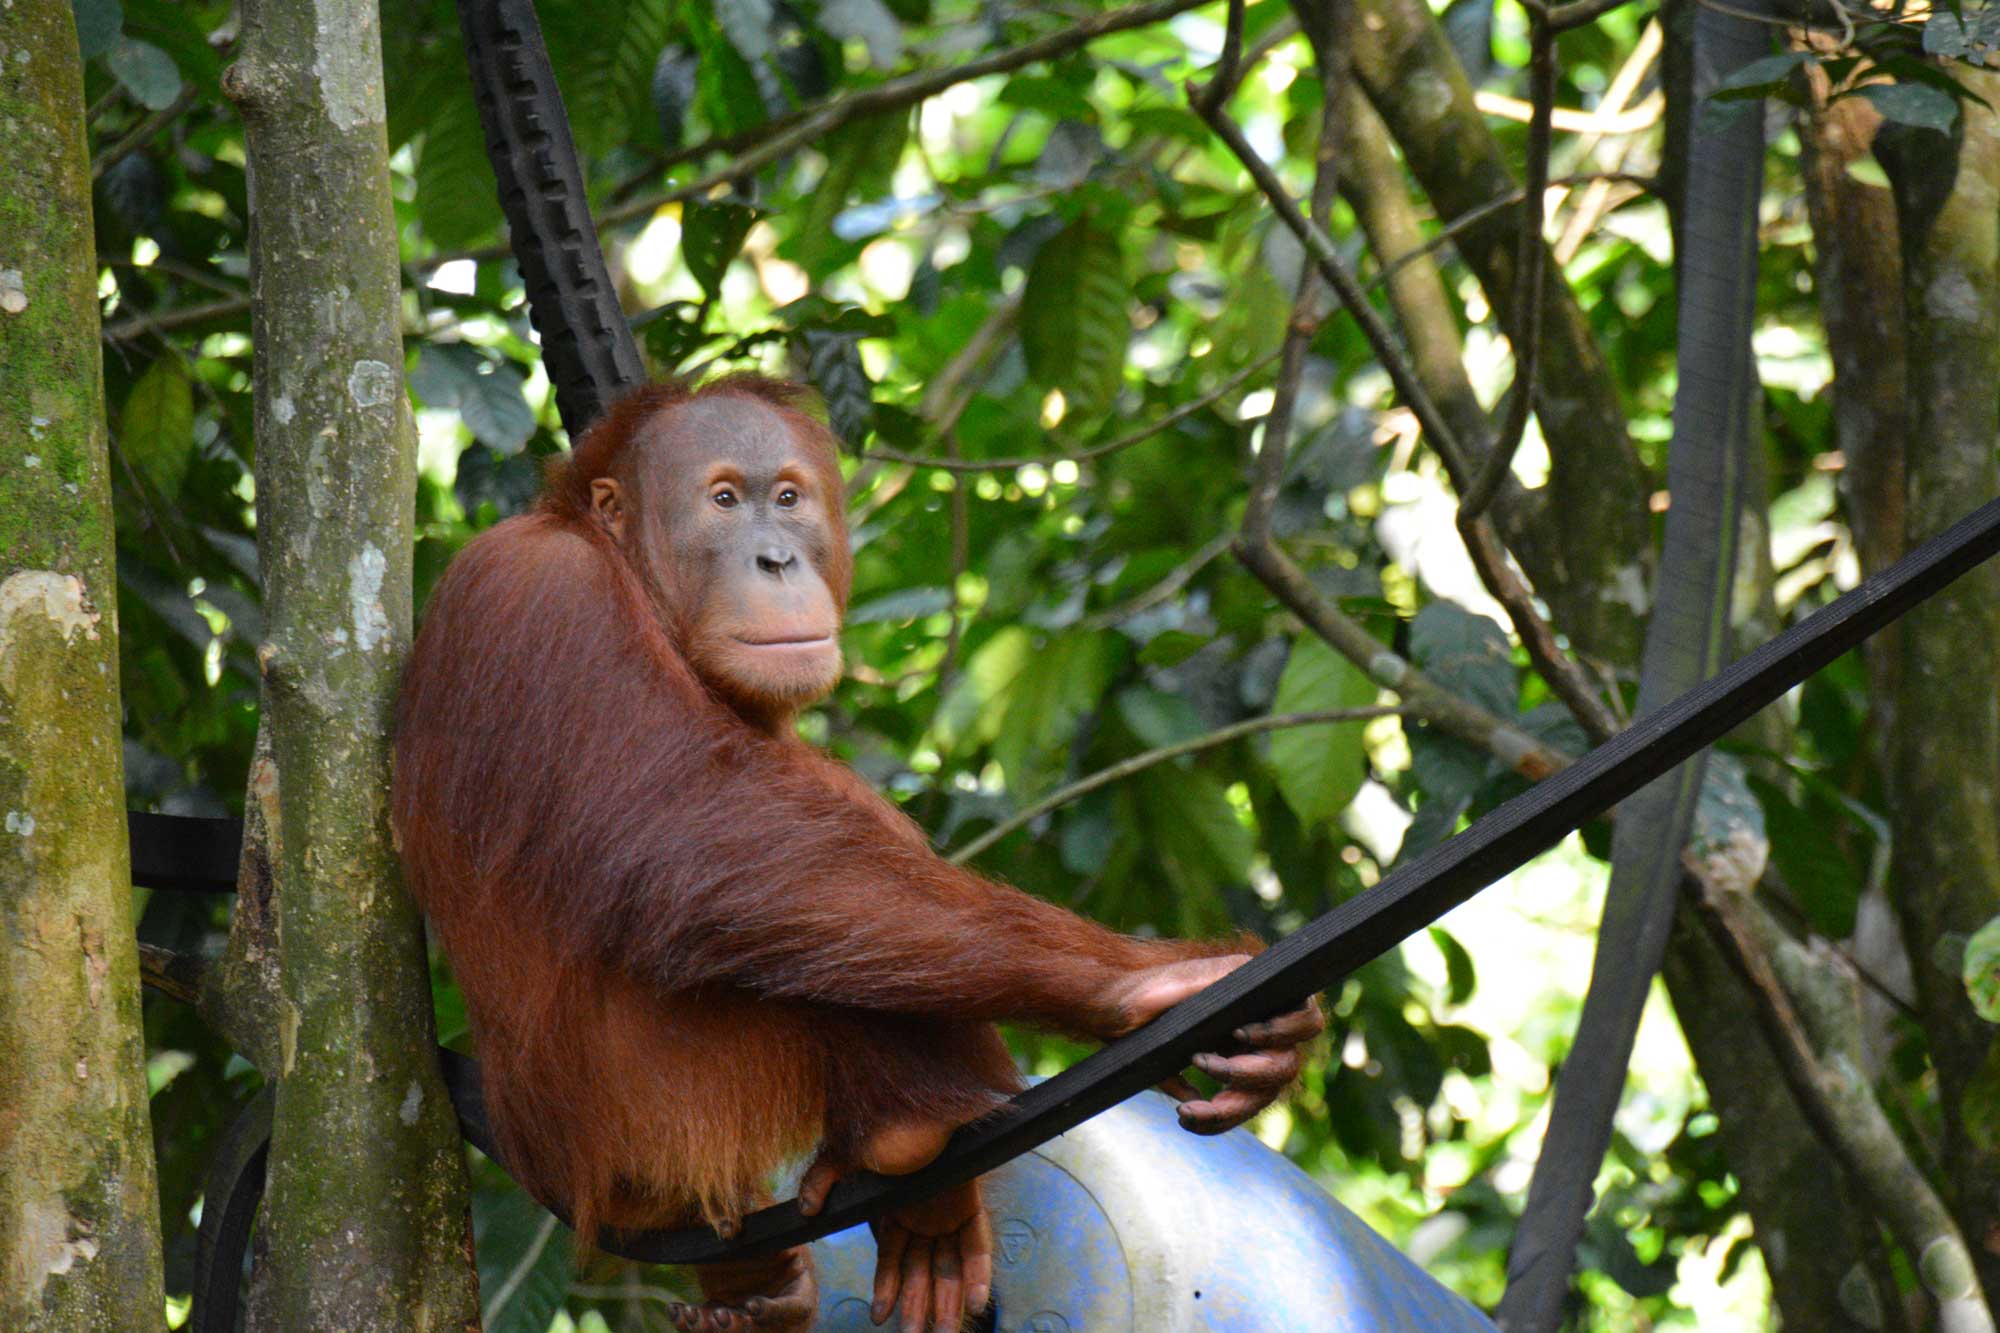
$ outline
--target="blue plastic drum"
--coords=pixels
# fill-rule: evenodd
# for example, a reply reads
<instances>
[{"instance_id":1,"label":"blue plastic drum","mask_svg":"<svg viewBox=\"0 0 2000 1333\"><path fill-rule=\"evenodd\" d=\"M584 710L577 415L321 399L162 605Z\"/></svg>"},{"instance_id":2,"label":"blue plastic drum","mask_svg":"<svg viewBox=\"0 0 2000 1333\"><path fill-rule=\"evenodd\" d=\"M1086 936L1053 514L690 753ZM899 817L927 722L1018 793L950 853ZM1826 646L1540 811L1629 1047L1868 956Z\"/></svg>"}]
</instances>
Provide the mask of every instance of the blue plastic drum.
<instances>
[{"instance_id":1,"label":"blue plastic drum","mask_svg":"<svg viewBox=\"0 0 2000 1333\"><path fill-rule=\"evenodd\" d=\"M989 1175L984 1189L996 1240L994 1295L1000 1333L1494 1333L1494 1325L1469 1303L1447 1290L1314 1183L1304 1172L1243 1129L1207 1139L1181 1129L1170 1099L1150 1091L1093 1119ZM816 1243L824 1333L878 1333L867 1317L875 1250L867 1227L856 1227Z\"/></svg>"}]
</instances>

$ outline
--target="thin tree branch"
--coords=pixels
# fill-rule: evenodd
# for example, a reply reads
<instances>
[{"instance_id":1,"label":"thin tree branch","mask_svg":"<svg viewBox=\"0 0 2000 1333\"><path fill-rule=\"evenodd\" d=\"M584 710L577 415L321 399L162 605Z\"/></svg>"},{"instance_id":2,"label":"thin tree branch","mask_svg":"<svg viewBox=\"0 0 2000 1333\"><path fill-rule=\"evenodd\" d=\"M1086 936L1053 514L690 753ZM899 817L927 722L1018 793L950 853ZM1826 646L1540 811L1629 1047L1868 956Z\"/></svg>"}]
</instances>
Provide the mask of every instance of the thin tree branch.
<instances>
[{"instance_id":1,"label":"thin tree branch","mask_svg":"<svg viewBox=\"0 0 2000 1333\"><path fill-rule=\"evenodd\" d=\"M93 181L100 179L111 168L149 141L162 129L180 116L196 99L196 90L194 84L186 83L173 101L165 107L151 114L113 145L93 159L91 166Z\"/></svg>"},{"instance_id":2,"label":"thin tree branch","mask_svg":"<svg viewBox=\"0 0 2000 1333\"><path fill-rule=\"evenodd\" d=\"M1554 33L1544 16L1532 22L1531 80L1534 112L1530 127L1519 239L1514 271L1519 293L1515 302L1517 325L1511 334L1517 370L1501 432L1469 488L1460 495L1457 523L1465 533L1488 508L1512 466L1533 403L1541 336L1546 255L1544 202L1547 185L1555 79Z\"/></svg>"},{"instance_id":3,"label":"thin tree branch","mask_svg":"<svg viewBox=\"0 0 2000 1333\"><path fill-rule=\"evenodd\" d=\"M1622 112L1637 93L1647 73L1653 69L1664 44L1664 27L1656 18L1645 25L1634 47L1606 88L1597 110L1608 115ZM1611 184L1596 180L1588 186L1561 233L1553 253L1558 268L1566 264L1594 228L1609 200ZM1578 164L1587 164L1607 136L1596 133L1580 134L1573 147ZM1613 168L1621 168L1635 146L1630 138L1621 142ZM1551 212L1561 208L1570 191L1560 188L1549 191Z\"/></svg>"},{"instance_id":4,"label":"thin tree branch","mask_svg":"<svg viewBox=\"0 0 2000 1333\"><path fill-rule=\"evenodd\" d=\"M1549 10L1547 16L1548 25L1558 33L1589 25L1605 15L1627 4L1631 0L1571 0L1571 3L1556 6Z\"/></svg>"},{"instance_id":5,"label":"thin tree branch","mask_svg":"<svg viewBox=\"0 0 2000 1333\"><path fill-rule=\"evenodd\" d=\"M1379 717L1404 715L1409 710L1396 706L1376 706L1267 715L1235 723L1187 740L1141 752L1084 777L1045 796L949 854L949 861L962 865L1012 833L1053 810L1112 783L1174 759L1247 737L1287 728L1371 720Z\"/></svg>"},{"instance_id":6,"label":"thin tree branch","mask_svg":"<svg viewBox=\"0 0 2000 1333\"><path fill-rule=\"evenodd\" d=\"M1664 111L1664 97L1656 92L1634 108L1615 110L1601 106L1588 112L1568 107L1553 107L1552 121L1555 128L1564 132L1600 136L1641 134L1657 125ZM1480 90L1473 95L1474 106L1481 113L1523 123L1531 122L1534 114L1533 103L1488 90Z\"/></svg>"},{"instance_id":7,"label":"thin tree branch","mask_svg":"<svg viewBox=\"0 0 2000 1333\"><path fill-rule=\"evenodd\" d=\"M199 1003L207 966L200 957L140 942L138 946L141 984L177 1001L191 1006Z\"/></svg>"},{"instance_id":8,"label":"thin tree branch","mask_svg":"<svg viewBox=\"0 0 2000 1333\"><path fill-rule=\"evenodd\" d=\"M1268 504L1260 503L1260 493L1273 492L1283 470L1282 437L1268 426L1244 526L1233 547L1238 560L1313 631L1379 683L1397 691L1418 717L1493 754L1507 767L1537 781L1566 762L1548 747L1505 720L1439 687L1313 588L1303 571L1269 538ZM1196 109L1240 159L1283 222L1294 232L1363 332L1376 356L1436 447L1463 452L1383 320L1367 300L1353 274L1322 229L1303 214L1270 167L1253 150L1224 111Z\"/></svg>"},{"instance_id":9,"label":"thin tree branch","mask_svg":"<svg viewBox=\"0 0 2000 1333\"><path fill-rule=\"evenodd\" d=\"M1587 671L1558 644L1553 628L1534 605L1532 593L1513 568L1489 516L1481 515L1459 530L1486 589L1502 605L1536 669L1594 743L1602 743L1620 730L1620 724Z\"/></svg>"},{"instance_id":10,"label":"thin tree branch","mask_svg":"<svg viewBox=\"0 0 2000 1333\"><path fill-rule=\"evenodd\" d=\"M1421 245L1385 263L1382 269L1369 280L1370 287L1380 285L1402 268L1441 248L1455 239L1466 230L1509 208L1516 206L1526 197L1525 190L1516 190L1455 217ZM1595 182L1626 183L1648 194L1658 190L1658 180L1651 176L1619 170L1608 170L1574 174L1550 180L1549 185L1574 185Z\"/></svg>"},{"instance_id":11,"label":"thin tree branch","mask_svg":"<svg viewBox=\"0 0 2000 1333\"><path fill-rule=\"evenodd\" d=\"M1106 443L1070 453L990 459L962 459L909 453L884 447L862 451L863 459L917 465L961 473L1009 471L1028 466L1048 467L1060 462L1084 463L1124 450L1148 439L1207 408L1229 395L1276 359L1278 353L1269 353L1225 378L1212 389L1141 428Z\"/></svg>"},{"instance_id":12,"label":"thin tree branch","mask_svg":"<svg viewBox=\"0 0 2000 1333\"><path fill-rule=\"evenodd\" d=\"M1200 101L1209 109L1219 108L1233 92L1241 76L1242 45L1245 7L1244 0L1228 0L1224 43L1213 75L1200 94Z\"/></svg>"},{"instance_id":13,"label":"thin tree branch","mask_svg":"<svg viewBox=\"0 0 2000 1333\"><path fill-rule=\"evenodd\" d=\"M1940 1308L1940 1327L1972 1333L1991 1333L1995 1325L1976 1275L1969 1247L1946 1206L1913 1163L1870 1090L1854 1054L1836 1051L1833 1062L1823 1062L1780 974L1784 954L1799 947L1754 909L1754 898L1729 892L1691 871L1682 880L1689 900L1713 940L1755 998L1754 1010L1778 1064L1806 1119L1859 1187L1910 1260ZM1820 1045L1837 1046L1836 1033L1819 1031ZM1801 959L1794 971L1811 965Z\"/></svg>"},{"instance_id":14,"label":"thin tree branch","mask_svg":"<svg viewBox=\"0 0 2000 1333\"><path fill-rule=\"evenodd\" d=\"M1243 541L1260 546L1272 545L1270 522L1286 471L1298 394L1308 350L1320 323L1317 313L1322 278L1314 265L1301 265L1283 342L1272 407L1266 417L1241 528ZM1322 89L1322 106L1315 146L1315 171L1306 217L1310 224L1324 227L1337 191L1342 128L1340 88L1345 74L1343 48L1334 31L1345 9L1332 7L1297 9L1315 55ZM1196 112L1212 122L1225 117L1221 98L1196 98Z\"/></svg>"},{"instance_id":15,"label":"thin tree branch","mask_svg":"<svg viewBox=\"0 0 2000 1333\"><path fill-rule=\"evenodd\" d=\"M131 341L155 333L162 333L215 320L246 317L250 310L250 298L246 295L161 312L130 316L104 327L102 338L113 343Z\"/></svg>"},{"instance_id":16,"label":"thin tree branch","mask_svg":"<svg viewBox=\"0 0 2000 1333\"><path fill-rule=\"evenodd\" d=\"M1238 560L1311 630L1380 685L1397 693L1412 716L1492 756L1508 770L1538 782L1569 765L1570 757L1514 724L1442 687L1343 612L1313 586L1303 571L1274 544L1249 543L1239 535L1232 548Z\"/></svg>"},{"instance_id":17,"label":"thin tree branch","mask_svg":"<svg viewBox=\"0 0 2000 1333\"><path fill-rule=\"evenodd\" d=\"M1298 238L1357 323L1385 371L1433 445L1444 456L1471 457L1435 405L1404 352L1327 235L1301 212L1273 171L1250 146L1224 111L1200 112L1241 161L1267 197L1277 215ZM1535 609L1530 596L1509 567L1489 526L1483 535L1476 531L1466 539L1482 578L1507 611L1537 667L1551 687L1592 734L1611 735L1616 723L1583 670L1559 648L1553 632ZM1262 490L1276 485L1260 471L1237 552L1245 565L1316 629L1346 618L1312 590L1301 572L1262 534L1248 528ZM1356 624L1352 630L1369 641L1367 650L1354 640L1355 650L1371 656L1381 647ZM1540 763L1516 754L1516 762ZM1366 656L1354 659L1366 668ZM1491 735L1483 724L1474 729Z\"/></svg>"},{"instance_id":18,"label":"thin tree branch","mask_svg":"<svg viewBox=\"0 0 2000 1333\"><path fill-rule=\"evenodd\" d=\"M772 141L802 142L800 133L809 122L836 128L862 117L913 106L957 84L1068 55L1102 36L1159 22L1208 2L1204 0L1155 0L1117 10L1078 17L1068 27L1016 47L945 69L916 72L784 115L737 134L713 137L665 155L660 170L715 154L742 154L761 150Z\"/></svg>"},{"instance_id":19,"label":"thin tree branch","mask_svg":"<svg viewBox=\"0 0 2000 1333\"><path fill-rule=\"evenodd\" d=\"M1224 533L1212 539L1160 580L1129 600L1084 618L1077 623L1077 631L1089 631L1110 627L1163 603L1175 595L1212 561L1229 550L1234 539L1234 533Z\"/></svg>"},{"instance_id":20,"label":"thin tree branch","mask_svg":"<svg viewBox=\"0 0 2000 1333\"><path fill-rule=\"evenodd\" d=\"M1220 109L1204 110L1197 104L1195 109L1236 156L1265 195L1278 219L1300 240L1310 258L1356 322L1375 356L1427 435L1459 445L1455 435L1438 410L1388 325L1367 299L1365 290L1328 235L1303 214L1278 176L1247 141L1230 117Z\"/></svg>"}]
</instances>

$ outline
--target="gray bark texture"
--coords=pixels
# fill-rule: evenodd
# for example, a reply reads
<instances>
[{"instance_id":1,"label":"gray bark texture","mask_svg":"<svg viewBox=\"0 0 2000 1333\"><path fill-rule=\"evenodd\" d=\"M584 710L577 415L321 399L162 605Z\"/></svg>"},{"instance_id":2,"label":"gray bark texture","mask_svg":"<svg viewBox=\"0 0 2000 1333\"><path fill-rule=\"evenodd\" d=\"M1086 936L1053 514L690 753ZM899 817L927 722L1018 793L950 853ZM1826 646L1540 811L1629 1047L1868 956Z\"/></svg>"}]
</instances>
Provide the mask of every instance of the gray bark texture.
<instances>
[{"instance_id":1,"label":"gray bark texture","mask_svg":"<svg viewBox=\"0 0 2000 1333\"><path fill-rule=\"evenodd\" d=\"M246 0L237 60L223 78L245 121L251 206L258 540L265 582L266 640L259 648L270 761L257 767L255 800L267 824L281 988L277 1000L277 1097L265 1216L272 1309L281 1329L421 1330L477 1327L477 1287L470 1263L466 1186L456 1126L435 1059L432 1009L419 915L401 886L387 822L394 695L410 636L415 437L403 386L398 257L389 186L378 14L373 0Z\"/></svg>"},{"instance_id":2,"label":"gray bark texture","mask_svg":"<svg viewBox=\"0 0 2000 1333\"><path fill-rule=\"evenodd\" d=\"M2000 568L1989 566L1970 573L1903 621L1893 745L1891 891L1899 913L1943 1106L1945 1174L1961 1227L1970 1238L2000 1236L2000 1156L1992 1137L2000 1115L2000 1031L1974 1012L1959 973L1965 938L2000 913L2000 598ZM1875 147L1894 185L1903 252L1910 426L1905 463L1905 537L1912 545L1934 535L1977 503L2000 490L2000 116L1962 100L1959 143L1923 131L1881 130ZM1961 66L1952 72L1990 103L2000 98L2000 76ZM1975 1245L1982 1283L2000 1291L2000 1253Z\"/></svg>"},{"instance_id":3,"label":"gray bark texture","mask_svg":"<svg viewBox=\"0 0 2000 1333\"><path fill-rule=\"evenodd\" d=\"M81 68L71 7L65 0L14 0L0 18L0 136L7 184L0 196L0 455L0 951L0 1325L9 1330L148 1329L162 1325L165 1310L124 810L112 518Z\"/></svg>"}]
</instances>

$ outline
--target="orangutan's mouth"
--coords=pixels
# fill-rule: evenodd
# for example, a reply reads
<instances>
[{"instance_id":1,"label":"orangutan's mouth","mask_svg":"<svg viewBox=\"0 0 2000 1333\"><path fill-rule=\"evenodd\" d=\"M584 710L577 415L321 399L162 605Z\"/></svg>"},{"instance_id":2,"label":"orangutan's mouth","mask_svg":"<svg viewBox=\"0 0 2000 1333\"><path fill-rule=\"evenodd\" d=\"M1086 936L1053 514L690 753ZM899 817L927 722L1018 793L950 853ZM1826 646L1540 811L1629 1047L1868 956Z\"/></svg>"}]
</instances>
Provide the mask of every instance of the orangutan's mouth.
<instances>
[{"instance_id":1,"label":"orangutan's mouth","mask_svg":"<svg viewBox=\"0 0 2000 1333\"><path fill-rule=\"evenodd\" d=\"M784 649L807 648L830 646L833 641L831 635L804 636L767 639L746 639L738 637L737 641L747 647Z\"/></svg>"}]
</instances>

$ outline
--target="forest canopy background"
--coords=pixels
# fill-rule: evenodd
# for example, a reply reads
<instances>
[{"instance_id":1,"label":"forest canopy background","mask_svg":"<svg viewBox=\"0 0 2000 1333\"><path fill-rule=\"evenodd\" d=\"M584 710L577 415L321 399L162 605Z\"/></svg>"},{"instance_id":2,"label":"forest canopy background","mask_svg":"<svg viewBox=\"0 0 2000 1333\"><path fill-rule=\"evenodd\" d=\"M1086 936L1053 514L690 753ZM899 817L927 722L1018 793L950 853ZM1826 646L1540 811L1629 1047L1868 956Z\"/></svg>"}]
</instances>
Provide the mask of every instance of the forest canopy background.
<instances>
[{"instance_id":1,"label":"forest canopy background","mask_svg":"<svg viewBox=\"0 0 2000 1333\"><path fill-rule=\"evenodd\" d=\"M848 446L856 573L844 685L801 725L981 868L1128 930L1286 933L1523 787L1517 768L1310 630L1230 553L1275 413L1292 428L1269 531L1329 606L1454 701L1570 755L1589 745L1465 553L1448 472L1350 317L1309 300L1296 368L1280 360L1305 254L1184 93L1224 52L1223 7L1156 2L1085 43L1060 35L1113 9L922 0L591 0L540 7L619 291L658 373L760 367L810 379ZM1657 560L1675 383L1674 224L1677 119L1766 93L1764 169L1755 334L1758 428L1728 632L1753 645L1997 489L2000 172L1994 9L1771 28L1772 58L1703 103L1686 89L1687 5L1623 5L1558 38L1540 398L1492 518L1583 672L1620 711L1632 703ZM257 725L260 577L255 547L244 130L218 83L236 35L229 4L76 0L87 74L116 512L127 794L136 809L240 814ZM1697 838L1755 852L1766 906L1812 978L1853 1015L1854 1055L1904 1149L1941 1188L2000 1176L1999 1069L1966 944L2000 908L2000 596L1977 580L1952 609L1825 671L1713 759ZM1609 835L1592 828L1347 983L1303 1089L1255 1127L1448 1284L1491 1306L1588 971ZM1695 939L1678 937L1647 1016L1584 1249L1579 1327L1766 1327L1774 1299L1794 1327L1842 1327L1912 1296L1919 1279L1860 1207L1824 1208L1824 1152L1786 1097L1738 984ZM1514 375L1512 251L1528 132L1528 18L1512 3L1360 0L1351 15L1329 228L1458 433L1489 439ZM419 434L417 602L470 536L528 505L562 435L506 246L450 4L385 6L383 35L407 377ZM225 1116L256 1076L185 1008L148 995L147 1034L171 1292L186 1291L199 1180ZM490 1328L661 1327L656 1274L571 1279L560 1234L483 1165L475 1203L483 1271L533 1274L487 1312ZM1249 4L1230 114L1299 198L1310 193L1326 98L1313 48L1286 3ZM212 900L139 892L142 940L213 953L228 913ZM1370 721L1273 727L1258 718L1381 706ZM1965 1231L1983 1245L2000 1205L1955 1199ZM463 1004L438 974L441 1035L463 1045ZM1077 1052L1022 1034L1021 1058L1047 1072ZM1909 681L1954 682L1916 715L1900 704ZM1964 302L1943 314L1920 298L1949 277ZM1984 190L1986 212L1925 202ZM1953 157L1941 196L1923 163Z\"/></svg>"}]
</instances>

